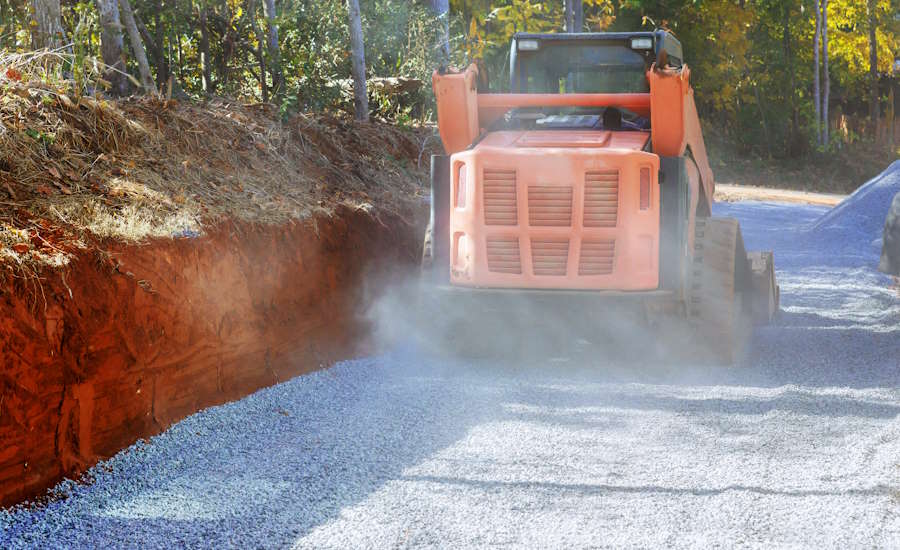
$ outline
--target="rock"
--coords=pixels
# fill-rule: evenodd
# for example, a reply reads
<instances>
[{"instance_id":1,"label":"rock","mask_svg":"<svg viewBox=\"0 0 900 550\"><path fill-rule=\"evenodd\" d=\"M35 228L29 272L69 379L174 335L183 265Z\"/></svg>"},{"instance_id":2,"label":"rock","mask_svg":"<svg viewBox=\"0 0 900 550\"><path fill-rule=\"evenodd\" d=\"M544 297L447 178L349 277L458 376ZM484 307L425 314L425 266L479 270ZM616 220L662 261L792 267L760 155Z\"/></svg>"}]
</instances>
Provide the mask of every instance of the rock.
<instances>
[{"instance_id":1,"label":"rock","mask_svg":"<svg viewBox=\"0 0 900 550\"><path fill-rule=\"evenodd\" d=\"M894 197L884 225L882 251L881 260L879 266L879 270L885 273L895 276L900 276L900 191Z\"/></svg>"}]
</instances>

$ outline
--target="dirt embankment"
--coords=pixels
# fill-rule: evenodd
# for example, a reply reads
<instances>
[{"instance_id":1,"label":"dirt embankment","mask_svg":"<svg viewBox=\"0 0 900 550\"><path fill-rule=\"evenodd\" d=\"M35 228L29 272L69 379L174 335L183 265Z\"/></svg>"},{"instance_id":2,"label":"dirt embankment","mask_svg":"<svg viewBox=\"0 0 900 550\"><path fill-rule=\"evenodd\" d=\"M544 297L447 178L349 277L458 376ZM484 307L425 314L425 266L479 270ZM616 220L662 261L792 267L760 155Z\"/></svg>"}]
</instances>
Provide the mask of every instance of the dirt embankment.
<instances>
[{"instance_id":1,"label":"dirt embankment","mask_svg":"<svg viewBox=\"0 0 900 550\"><path fill-rule=\"evenodd\" d=\"M298 115L285 121L272 106L246 106L222 100L202 104L141 97L117 102L65 95L57 86L15 79L0 70L0 506L37 496L63 476L75 476L96 462L202 408L241 397L257 389L356 354L369 329L360 315L385 281L415 265L421 249L420 239L430 130L411 131L381 123L359 124L326 115Z\"/></svg>"},{"instance_id":2,"label":"dirt embankment","mask_svg":"<svg viewBox=\"0 0 900 550\"><path fill-rule=\"evenodd\" d=\"M197 239L157 240L144 245L111 244L104 254L88 250L74 258L68 270L48 275L39 287L24 281L7 280L0 294L0 467L0 502L7 505L39 494L64 476L73 476L138 439L156 433L196 410L244 396L255 390L356 354L367 333L366 321L359 315L384 281L415 263L419 244L407 222L395 217L375 217L362 211L343 208L332 217L323 216L284 225L223 224Z\"/></svg>"}]
</instances>

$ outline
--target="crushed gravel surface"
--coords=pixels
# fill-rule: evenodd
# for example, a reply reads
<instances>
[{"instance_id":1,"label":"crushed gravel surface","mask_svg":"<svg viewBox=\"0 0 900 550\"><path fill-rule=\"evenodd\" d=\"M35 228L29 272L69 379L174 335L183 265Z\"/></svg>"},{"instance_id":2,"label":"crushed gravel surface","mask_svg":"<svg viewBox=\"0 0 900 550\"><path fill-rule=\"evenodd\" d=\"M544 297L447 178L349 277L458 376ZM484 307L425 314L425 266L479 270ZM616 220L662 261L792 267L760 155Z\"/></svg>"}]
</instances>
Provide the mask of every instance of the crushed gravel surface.
<instances>
[{"instance_id":1,"label":"crushed gravel surface","mask_svg":"<svg viewBox=\"0 0 900 550\"><path fill-rule=\"evenodd\" d=\"M825 207L744 202L717 206L717 214L740 218L749 249L775 248L783 311L776 325L758 330L746 364L733 368L695 367L645 369L634 365L608 363L585 354L526 366L432 360L403 347L388 355L349 362L275 386L238 401L193 415L147 443L138 444L92 469L90 484L63 483L55 491L64 496L45 505L0 511L0 547L238 547L349 548L426 547L772 547L867 548L900 546L900 300L877 271L873 234L847 236L861 242L857 256L849 260L834 257L852 243L815 239L811 229Z\"/></svg>"}]
</instances>

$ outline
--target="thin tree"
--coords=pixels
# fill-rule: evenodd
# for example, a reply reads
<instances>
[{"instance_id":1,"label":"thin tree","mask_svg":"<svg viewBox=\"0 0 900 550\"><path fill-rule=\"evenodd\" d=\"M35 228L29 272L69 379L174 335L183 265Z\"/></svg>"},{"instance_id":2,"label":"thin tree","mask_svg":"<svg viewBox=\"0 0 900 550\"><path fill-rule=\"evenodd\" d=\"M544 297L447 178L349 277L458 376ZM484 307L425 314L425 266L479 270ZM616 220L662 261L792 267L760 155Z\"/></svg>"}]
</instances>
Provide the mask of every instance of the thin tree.
<instances>
[{"instance_id":1,"label":"thin tree","mask_svg":"<svg viewBox=\"0 0 900 550\"><path fill-rule=\"evenodd\" d=\"M62 45L62 39L64 35L61 20L60 0L32 0L32 26L31 36L33 49L56 48Z\"/></svg>"},{"instance_id":2,"label":"thin tree","mask_svg":"<svg viewBox=\"0 0 900 550\"><path fill-rule=\"evenodd\" d=\"M767 157L768 159L772 159L771 142L769 135L768 123L765 115L759 90L759 82L755 78L754 87L754 93L761 124L763 130L764 142L766 147Z\"/></svg>"},{"instance_id":3,"label":"thin tree","mask_svg":"<svg viewBox=\"0 0 900 550\"><path fill-rule=\"evenodd\" d=\"M583 0L573 0L573 28L575 33L582 32L584 24L583 5Z\"/></svg>"},{"instance_id":4,"label":"thin tree","mask_svg":"<svg viewBox=\"0 0 900 550\"><path fill-rule=\"evenodd\" d=\"M823 136L823 145L829 149L830 138L829 133L829 110L830 88L829 58L828 41L828 0L822 0L822 22L823 44L824 91L822 106Z\"/></svg>"},{"instance_id":5,"label":"thin tree","mask_svg":"<svg viewBox=\"0 0 900 550\"><path fill-rule=\"evenodd\" d=\"M264 0L263 3L264 14L267 22L267 49L269 56L269 69L272 75L274 93L279 103L285 91L285 85L283 73L279 41L279 33L276 19L277 15L275 4L275 0Z\"/></svg>"},{"instance_id":6,"label":"thin tree","mask_svg":"<svg viewBox=\"0 0 900 550\"><path fill-rule=\"evenodd\" d=\"M158 87L164 86L168 82L170 74L170 62L166 55L164 44L163 27L160 16L160 12L164 9L163 0L156 0L154 15L154 20L155 36L149 31L141 19L140 15L136 13L133 14L138 29L148 55L154 60L153 64L156 69L156 82Z\"/></svg>"},{"instance_id":7,"label":"thin tree","mask_svg":"<svg viewBox=\"0 0 900 550\"><path fill-rule=\"evenodd\" d=\"M109 91L114 95L123 96L128 94L129 86L125 73L124 44L118 4L118 0L96 0L100 20L101 30L100 43L103 62L110 68L103 77L110 85Z\"/></svg>"},{"instance_id":8,"label":"thin tree","mask_svg":"<svg viewBox=\"0 0 900 550\"><path fill-rule=\"evenodd\" d=\"M430 0L430 6L433 14L438 21L440 28L440 33L438 38L439 64L442 67L446 67L449 63L450 54L449 37L449 0Z\"/></svg>"},{"instance_id":9,"label":"thin tree","mask_svg":"<svg viewBox=\"0 0 900 550\"><path fill-rule=\"evenodd\" d=\"M140 35L129 0L119 0L122 18L129 36L129 40L138 65L141 85L145 91L154 94L158 94L157 88L151 73L149 64L143 42Z\"/></svg>"},{"instance_id":10,"label":"thin tree","mask_svg":"<svg viewBox=\"0 0 900 550\"><path fill-rule=\"evenodd\" d=\"M873 130L877 133L877 127L879 116L879 99L877 65L878 64L877 39L877 19L876 0L868 0L867 7L868 23L869 45L869 69L870 89L869 114Z\"/></svg>"},{"instance_id":11,"label":"thin tree","mask_svg":"<svg viewBox=\"0 0 900 550\"><path fill-rule=\"evenodd\" d=\"M574 0L565 0L565 29L567 33L575 32L574 19Z\"/></svg>"},{"instance_id":12,"label":"thin tree","mask_svg":"<svg viewBox=\"0 0 900 550\"><path fill-rule=\"evenodd\" d=\"M815 0L815 23L814 46L814 99L816 122L815 120L816 141L817 145L822 145L821 124L821 99L820 76L820 45L822 29L821 28L821 21L822 17L820 0Z\"/></svg>"},{"instance_id":13,"label":"thin tree","mask_svg":"<svg viewBox=\"0 0 900 550\"><path fill-rule=\"evenodd\" d=\"M257 47L253 48L253 52L258 62L260 74L259 79L263 104L269 102L269 93L267 81L267 70L264 51L264 38L260 30L256 17L256 0L249 0L248 7L250 25L257 43Z\"/></svg>"},{"instance_id":14,"label":"thin tree","mask_svg":"<svg viewBox=\"0 0 900 550\"><path fill-rule=\"evenodd\" d=\"M369 121L368 102L366 83L366 75L364 43L360 11L358 0L348 0L348 11L351 45L352 73L354 92L354 103L355 119L361 121Z\"/></svg>"},{"instance_id":15,"label":"thin tree","mask_svg":"<svg viewBox=\"0 0 900 550\"><path fill-rule=\"evenodd\" d=\"M791 113L790 129L786 146L790 155L793 156L799 153L798 148L801 139L799 117L798 109L796 105L796 71L793 50L793 42L790 23L791 21L791 5L784 1L782 13L782 36L783 50L785 62L785 69L789 76L787 91L789 95L789 102Z\"/></svg>"},{"instance_id":16,"label":"thin tree","mask_svg":"<svg viewBox=\"0 0 900 550\"><path fill-rule=\"evenodd\" d=\"M209 21L209 11L208 0L201 0L199 15L200 39L199 44L199 48L201 68L201 86L204 93L211 94L215 92L215 84L212 79L212 72L210 56Z\"/></svg>"},{"instance_id":17,"label":"thin tree","mask_svg":"<svg viewBox=\"0 0 900 550\"><path fill-rule=\"evenodd\" d=\"M151 43L158 44L158 48L153 48L156 70L156 80L159 86L163 86L169 81L170 75L170 65L169 61L170 55L166 57L164 46L164 28L161 18L161 14L166 8L164 0L156 0L156 5L153 16L154 18L155 40L147 41L145 38L145 46L149 48ZM139 17L135 17L142 35L145 35L146 30ZM169 54L171 54L171 45L169 45Z\"/></svg>"}]
</instances>

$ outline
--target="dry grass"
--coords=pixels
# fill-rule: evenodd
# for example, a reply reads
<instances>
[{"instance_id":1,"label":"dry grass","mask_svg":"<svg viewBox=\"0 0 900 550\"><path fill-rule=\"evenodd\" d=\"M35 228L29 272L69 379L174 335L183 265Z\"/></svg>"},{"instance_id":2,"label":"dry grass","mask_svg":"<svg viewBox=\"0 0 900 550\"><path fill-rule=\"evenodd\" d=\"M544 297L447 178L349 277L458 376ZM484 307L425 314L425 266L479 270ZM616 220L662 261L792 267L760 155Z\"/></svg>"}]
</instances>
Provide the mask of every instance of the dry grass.
<instances>
[{"instance_id":1,"label":"dry grass","mask_svg":"<svg viewBox=\"0 0 900 550\"><path fill-rule=\"evenodd\" d=\"M133 98L117 102L72 94L70 84L30 80L20 64L11 72L0 55L0 261L56 266L77 248L106 238L130 241L201 234L205 225L226 218L273 224L332 211L339 205L389 210L411 216L425 181L423 138L431 131L411 132L380 123L361 124L323 115L300 115L284 123L270 105L249 106L222 100L202 104L184 103L153 97Z\"/></svg>"}]
</instances>

